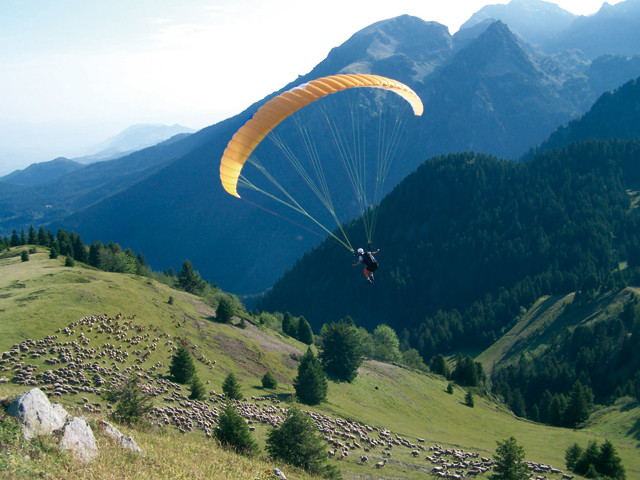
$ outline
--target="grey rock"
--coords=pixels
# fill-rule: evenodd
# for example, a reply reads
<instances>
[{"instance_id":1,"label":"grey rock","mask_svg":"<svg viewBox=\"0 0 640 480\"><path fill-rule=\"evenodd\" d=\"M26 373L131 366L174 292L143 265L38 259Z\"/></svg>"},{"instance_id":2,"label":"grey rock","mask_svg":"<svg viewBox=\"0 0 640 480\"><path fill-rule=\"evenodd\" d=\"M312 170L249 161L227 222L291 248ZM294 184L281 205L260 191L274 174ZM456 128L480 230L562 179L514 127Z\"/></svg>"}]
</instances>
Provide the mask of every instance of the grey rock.
<instances>
[{"instance_id":1,"label":"grey rock","mask_svg":"<svg viewBox=\"0 0 640 480\"><path fill-rule=\"evenodd\" d=\"M143 454L142 450L141 450L132 437L126 436L119 431L116 427L105 421L101 420L99 423L103 428L105 434L113 439L120 444L122 448L127 449L139 454Z\"/></svg>"},{"instance_id":2,"label":"grey rock","mask_svg":"<svg viewBox=\"0 0 640 480\"><path fill-rule=\"evenodd\" d=\"M7 410L7 414L18 418L22 425L22 433L25 440L29 440L39 435L49 434L63 427L69 415L60 404L52 405L46 395L39 388L35 388L22 394L11 404Z\"/></svg>"},{"instance_id":3,"label":"grey rock","mask_svg":"<svg viewBox=\"0 0 640 480\"><path fill-rule=\"evenodd\" d=\"M71 451L75 458L84 462L88 462L96 458L98 454L97 445L92 431L90 427L87 423L85 417L74 417L68 420L64 426L62 440L61 438L60 446L62 449Z\"/></svg>"}]
</instances>

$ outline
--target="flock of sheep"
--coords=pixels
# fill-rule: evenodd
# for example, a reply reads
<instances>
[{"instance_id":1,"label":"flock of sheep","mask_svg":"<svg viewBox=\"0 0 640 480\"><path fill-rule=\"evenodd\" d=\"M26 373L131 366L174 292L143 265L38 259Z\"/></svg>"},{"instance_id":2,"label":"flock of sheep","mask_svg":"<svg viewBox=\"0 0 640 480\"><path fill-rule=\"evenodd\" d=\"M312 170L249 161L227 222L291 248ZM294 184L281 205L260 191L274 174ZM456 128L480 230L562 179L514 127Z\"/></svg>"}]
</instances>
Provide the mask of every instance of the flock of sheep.
<instances>
[{"instance_id":1,"label":"flock of sheep","mask_svg":"<svg viewBox=\"0 0 640 480\"><path fill-rule=\"evenodd\" d=\"M166 362L180 337L161 332L158 327L134 323L134 317L126 318L119 314L112 318L106 315L85 317L39 340L26 339L0 355L0 383L11 382L30 387L37 386L51 396L78 395L85 410L90 413L101 414L111 409L111 405L89 399L99 397L104 386L110 381L119 381L132 374L139 375L144 390L158 399L150 414L157 425L174 426L182 433L199 430L211 438L221 409L225 402L224 394L210 390L206 401L189 400L181 385L168 380L159 373L167 374L162 362L149 360L150 354L158 349L166 350ZM443 448L438 445L426 446L424 438L409 440L386 429L308 411L328 445L327 456L340 460L353 456L358 464L382 468L390 462L418 468L437 477L458 479L474 477L490 471L495 463L492 459L480 457L479 453ZM246 420L252 431L257 423L276 427L285 419L286 409L275 396L247 398L234 402L238 411ZM547 465L530 464L531 475L540 479L555 475L570 478L559 470ZM424 461L416 465L407 463L404 459L424 456ZM214 369L215 363L201 355L197 359Z\"/></svg>"}]
</instances>

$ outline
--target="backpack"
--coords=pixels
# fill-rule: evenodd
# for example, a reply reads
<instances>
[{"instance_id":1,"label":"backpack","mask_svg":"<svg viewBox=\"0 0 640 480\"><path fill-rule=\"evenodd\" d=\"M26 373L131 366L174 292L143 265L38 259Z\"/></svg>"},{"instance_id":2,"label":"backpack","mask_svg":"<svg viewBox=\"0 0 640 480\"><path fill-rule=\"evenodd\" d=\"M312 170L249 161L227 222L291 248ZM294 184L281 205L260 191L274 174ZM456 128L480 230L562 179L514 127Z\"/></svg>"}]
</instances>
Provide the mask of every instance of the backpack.
<instances>
[{"instance_id":1,"label":"backpack","mask_svg":"<svg viewBox=\"0 0 640 480\"><path fill-rule=\"evenodd\" d=\"M372 272L378 269L378 263L371 253L367 251L362 256L363 262L368 270Z\"/></svg>"}]
</instances>

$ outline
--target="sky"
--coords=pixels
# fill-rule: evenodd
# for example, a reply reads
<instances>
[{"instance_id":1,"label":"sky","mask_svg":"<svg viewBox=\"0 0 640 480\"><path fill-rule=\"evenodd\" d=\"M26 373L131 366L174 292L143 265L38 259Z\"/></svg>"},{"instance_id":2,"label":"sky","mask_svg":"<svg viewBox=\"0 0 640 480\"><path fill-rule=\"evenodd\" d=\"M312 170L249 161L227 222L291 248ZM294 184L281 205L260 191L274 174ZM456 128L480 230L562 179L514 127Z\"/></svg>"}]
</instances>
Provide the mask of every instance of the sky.
<instances>
[{"instance_id":1,"label":"sky","mask_svg":"<svg viewBox=\"0 0 640 480\"><path fill-rule=\"evenodd\" d=\"M405 14L446 25L452 34L477 11L487 4L508 3L508 0L328 0L317 2L293 0L0 0L0 176L29 165L63 156L71 158L94 152L94 146L134 124L180 124L197 130L239 113L255 102L308 72L325 58L331 49L343 43L357 31L377 21ZM599 0L557 0L552 2L575 14L588 15L598 11L603 2ZM612 5L622 0L608 0Z\"/></svg>"}]
</instances>

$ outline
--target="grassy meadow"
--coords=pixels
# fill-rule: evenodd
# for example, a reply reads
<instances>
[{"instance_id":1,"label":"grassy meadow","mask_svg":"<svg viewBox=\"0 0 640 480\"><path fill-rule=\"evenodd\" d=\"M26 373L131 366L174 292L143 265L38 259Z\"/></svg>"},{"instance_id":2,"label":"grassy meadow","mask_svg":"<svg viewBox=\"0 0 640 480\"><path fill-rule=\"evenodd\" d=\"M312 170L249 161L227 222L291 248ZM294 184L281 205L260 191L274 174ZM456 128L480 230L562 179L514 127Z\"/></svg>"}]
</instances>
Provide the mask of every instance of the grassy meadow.
<instances>
[{"instance_id":1,"label":"grassy meadow","mask_svg":"<svg viewBox=\"0 0 640 480\"><path fill-rule=\"evenodd\" d=\"M156 388L164 387L174 345L186 341L194 357L197 372L209 392L222 392L221 385L228 372L234 372L242 385L246 407L282 414L292 393L298 360L307 346L254 322L247 322L247 328L215 322L215 307L188 293L179 292L146 277L102 272L78 263L73 267L64 267L64 258L52 260L42 248L26 262L20 260L20 247L0 254L0 352L7 352L28 339L37 340L57 334L56 342L90 346L102 368L146 372ZM611 439L624 462L628 479L640 478L640 406L626 401L595 413L586 428L578 430L549 427L516 418L502 405L477 391L473 408L464 405L465 390L456 386L452 395L446 392L447 381L441 377L375 361L365 361L352 384L329 382L328 401L316 407L304 407L338 423L340 419L369 427L372 438L378 430L389 430L391 439L400 437L422 448L416 457L405 445L388 448L392 455L385 457L381 448L370 448L367 461L360 460L364 450L355 448L344 458L330 458L347 479L415 479L427 477L433 465L425 458L434 444L493 457L497 441L514 435L530 460L565 470L564 450L574 442L586 447L588 441ZM278 466L290 479L314 478L286 465L276 464L263 454L253 460L227 452L198 428L180 434L176 425L153 422L144 428L120 428L144 450L144 457L124 453L98 433L97 438L101 451L98 461L82 466L41 439L42 446L22 445L15 438L15 429L1 412L0 445L9 452L0 463L0 477L19 478L93 478L242 479L269 478L264 472ZM88 411L85 404L105 403L97 394L86 392L62 395L51 400L94 422L109 415L103 406ZM46 364L53 355L48 352L36 358L26 355L0 365L0 377L11 380L19 369L18 361L36 366L35 373L63 368L64 364ZM562 299L543 300L503 342L516 343L518 335L540 322ZM11 382L0 383L0 398L5 402L32 387ZM111 332L95 324L79 323L82 318L98 315L108 317L121 328ZM497 344L478 358L493 364L512 347ZM184 386L180 392L170 386L168 391L154 398L154 405L163 408L174 404L165 397L189 393ZM252 421L255 436L264 452L264 441L271 427L267 422ZM280 382L275 390L262 389L260 378L269 369ZM214 411L220 403L212 393L205 406ZM373 468L373 464L387 457L388 462L382 469ZM345 439L345 431L336 429L335 435ZM487 472L477 478L489 478Z\"/></svg>"}]
</instances>

